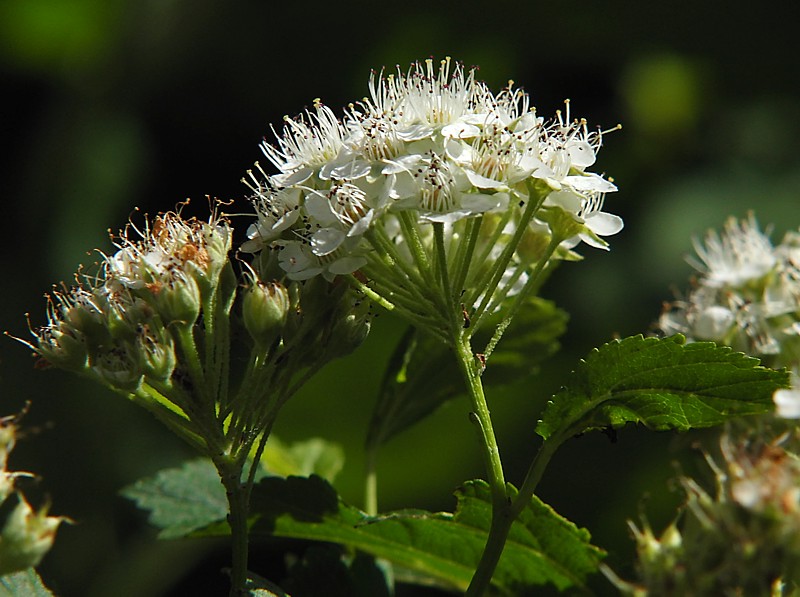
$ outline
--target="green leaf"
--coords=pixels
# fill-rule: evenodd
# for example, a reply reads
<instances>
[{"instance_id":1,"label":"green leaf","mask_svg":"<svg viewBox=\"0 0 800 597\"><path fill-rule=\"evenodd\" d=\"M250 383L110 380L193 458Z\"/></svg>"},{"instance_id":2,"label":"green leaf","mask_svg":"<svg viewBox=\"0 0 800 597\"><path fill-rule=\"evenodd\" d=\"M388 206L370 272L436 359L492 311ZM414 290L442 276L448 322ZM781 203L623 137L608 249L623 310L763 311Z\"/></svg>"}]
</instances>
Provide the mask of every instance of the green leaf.
<instances>
[{"instance_id":1,"label":"green leaf","mask_svg":"<svg viewBox=\"0 0 800 597\"><path fill-rule=\"evenodd\" d=\"M344 465L344 449L339 445L320 438L312 438L287 445L282 442L276 437L271 435L266 445L262 458L262 463L269 472L281 476L308 476L316 474L332 482Z\"/></svg>"},{"instance_id":2,"label":"green leaf","mask_svg":"<svg viewBox=\"0 0 800 597\"><path fill-rule=\"evenodd\" d=\"M758 366L759 360L709 342L686 343L680 335L667 338L645 338L640 335L611 342L591 352L572 374L566 387L556 394L545 410L535 431L546 440L554 436L564 437L599 428L618 428L630 422L640 423L654 430L683 430L713 426L735 416L765 413L772 410L772 396L774 391L789 384L789 372L773 370Z\"/></svg>"},{"instance_id":3,"label":"green leaf","mask_svg":"<svg viewBox=\"0 0 800 597\"><path fill-rule=\"evenodd\" d=\"M159 538L165 539L181 537L206 526L211 522L225 519L228 509L225 493L214 465L209 459L198 459L187 462L179 468L166 469L149 478L139 480L121 491L122 495L134 501L141 509L150 511L149 522L160 529Z\"/></svg>"},{"instance_id":4,"label":"green leaf","mask_svg":"<svg viewBox=\"0 0 800 597\"><path fill-rule=\"evenodd\" d=\"M458 503L456 513L433 513L417 510L403 510L379 517L370 517L359 510L342 502L332 487L319 477L265 478L254 489L250 511L254 517L251 534L339 543L389 561L405 569L417 572L420 578L434 578L438 584L463 592L469 583L485 544L491 519L491 493L484 481L470 481L456 492ZM586 576L597 570L603 552L590 544L588 531L579 529L534 497L514 524L493 580L494 586L506 594L517 594L526 587L551 584L560 590L583 586ZM229 533L224 522L206 528L200 535L220 535Z\"/></svg>"},{"instance_id":5,"label":"green leaf","mask_svg":"<svg viewBox=\"0 0 800 597\"><path fill-rule=\"evenodd\" d=\"M0 577L0 597L53 597L53 593L48 590L33 567L26 570L6 575Z\"/></svg>"},{"instance_id":6,"label":"green leaf","mask_svg":"<svg viewBox=\"0 0 800 597\"><path fill-rule=\"evenodd\" d=\"M454 356L448 347L434 338L409 328L390 359L368 431L367 446L374 449L433 412L446 401L465 393L464 384ZM535 372L536 366L558 349L557 339L566 329L567 315L551 302L534 296L520 310L491 357L483 377L484 386L496 386L513 383ZM499 312L473 337L473 347L486 346L500 320Z\"/></svg>"}]
</instances>

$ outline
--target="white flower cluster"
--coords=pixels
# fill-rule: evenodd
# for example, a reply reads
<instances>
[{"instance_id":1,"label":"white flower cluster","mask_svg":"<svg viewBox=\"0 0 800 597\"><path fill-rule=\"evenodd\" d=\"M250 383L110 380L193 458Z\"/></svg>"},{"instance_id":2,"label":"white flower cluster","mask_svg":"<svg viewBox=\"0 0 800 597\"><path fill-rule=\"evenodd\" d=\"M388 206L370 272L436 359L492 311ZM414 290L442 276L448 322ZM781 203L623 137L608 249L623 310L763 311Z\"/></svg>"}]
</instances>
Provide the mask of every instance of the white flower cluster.
<instances>
[{"instance_id":1,"label":"white flower cluster","mask_svg":"<svg viewBox=\"0 0 800 597\"><path fill-rule=\"evenodd\" d=\"M266 247L279 250L279 263L290 279L303 280L322 274L327 278L352 273L368 264L376 235L389 240L396 248L412 242L402 224L403 212L421 227L424 244L429 223L442 223L452 236L453 227L467 219L487 213L506 214L506 232L512 231L516 217L530 197L530 183L540 180L551 192L542 207L566 210L581 224L580 233L564 243L569 248L582 240L595 247L607 246L600 237L616 233L623 227L621 218L602 212L604 194L617 189L608 179L585 170L593 165L602 139L602 132L589 132L585 120L571 120L569 110L548 123L536 114L526 93L510 86L496 95L474 77L476 73L446 59L437 67L432 60L412 65L408 71L394 74L374 73L369 83L370 96L347 108L341 120L317 99L312 110L294 119L288 118L275 146L265 142L262 149L279 173L267 174L258 164L244 182L252 188L258 221L250 227L243 251L254 252ZM530 224L544 229L544 223L535 221Z\"/></svg>"},{"instance_id":2,"label":"white flower cluster","mask_svg":"<svg viewBox=\"0 0 800 597\"><path fill-rule=\"evenodd\" d=\"M696 259L690 261L701 274L687 298L669 305L659 319L659 327L665 334L682 333L692 340L712 340L760 358L768 365L775 367L789 367L795 372L795 390L778 390L775 399L779 415L789 418L800 418L800 384L797 375L800 370L800 233L788 232L779 245L773 246L768 236L760 230L752 213L746 220L728 219L722 234L710 231L703 244L695 240Z\"/></svg>"}]
</instances>

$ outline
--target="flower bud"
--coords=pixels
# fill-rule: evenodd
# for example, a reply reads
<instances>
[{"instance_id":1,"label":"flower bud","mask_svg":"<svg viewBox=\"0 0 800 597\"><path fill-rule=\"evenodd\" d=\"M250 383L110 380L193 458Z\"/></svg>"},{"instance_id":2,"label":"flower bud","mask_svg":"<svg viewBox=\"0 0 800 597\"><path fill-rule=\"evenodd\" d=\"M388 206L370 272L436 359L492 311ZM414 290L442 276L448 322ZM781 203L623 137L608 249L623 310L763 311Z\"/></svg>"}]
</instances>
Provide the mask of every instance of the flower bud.
<instances>
[{"instance_id":1,"label":"flower bud","mask_svg":"<svg viewBox=\"0 0 800 597\"><path fill-rule=\"evenodd\" d=\"M15 474L6 472L6 466L9 453L13 450L16 439L16 426L12 423L7 425L7 419L0 419L0 503L13 491Z\"/></svg>"},{"instance_id":2,"label":"flower bud","mask_svg":"<svg viewBox=\"0 0 800 597\"><path fill-rule=\"evenodd\" d=\"M161 316L162 320L167 324L178 322L190 325L196 321L199 315L201 307L201 297L199 288L196 281L191 277L181 272L175 272L174 276L167 281L151 288L153 305Z\"/></svg>"},{"instance_id":3,"label":"flower bud","mask_svg":"<svg viewBox=\"0 0 800 597\"><path fill-rule=\"evenodd\" d=\"M279 282L275 281L268 284L254 282L246 292L243 299L243 318L245 327L259 348L266 350L273 344L283 328L290 308L290 302L288 290Z\"/></svg>"},{"instance_id":4,"label":"flower bud","mask_svg":"<svg viewBox=\"0 0 800 597\"><path fill-rule=\"evenodd\" d=\"M57 325L42 328L37 334L37 344L35 348L38 355L52 365L67 370L79 372L86 368L88 356L86 342L82 334L71 329L66 324L62 323Z\"/></svg>"},{"instance_id":5,"label":"flower bud","mask_svg":"<svg viewBox=\"0 0 800 597\"><path fill-rule=\"evenodd\" d=\"M366 300L354 304L352 308L345 312L341 313L332 325L331 332L325 348L325 357L330 360L348 355L364 342L369 333L371 325L370 304ZM345 301L349 299L346 294L341 300Z\"/></svg>"},{"instance_id":6,"label":"flower bud","mask_svg":"<svg viewBox=\"0 0 800 597\"><path fill-rule=\"evenodd\" d=\"M127 345L113 347L99 354L93 361L91 367L93 373L104 383L119 391L126 392L134 392L139 389L143 380L143 372L140 362Z\"/></svg>"},{"instance_id":7,"label":"flower bud","mask_svg":"<svg viewBox=\"0 0 800 597\"><path fill-rule=\"evenodd\" d=\"M37 566L52 545L58 527L64 518L47 516L47 508L42 508L39 512L35 512L19 492L15 492L5 500L0 509L5 511L10 505L11 511L4 520L0 522L0 575L3 575Z\"/></svg>"},{"instance_id":8,"label":"flower bud","mask_svg":"<svg viewBox=\"0 0 800 597\"><path fill-rule=\"evenodd\" d=\"M157 335L150 326L143 326L135 345L135 349L138 356L138 362L145 376L162 382L169 380L176 366L176 358L173 344L170 335L163 333Z\"/></svg>"}]
</instances>

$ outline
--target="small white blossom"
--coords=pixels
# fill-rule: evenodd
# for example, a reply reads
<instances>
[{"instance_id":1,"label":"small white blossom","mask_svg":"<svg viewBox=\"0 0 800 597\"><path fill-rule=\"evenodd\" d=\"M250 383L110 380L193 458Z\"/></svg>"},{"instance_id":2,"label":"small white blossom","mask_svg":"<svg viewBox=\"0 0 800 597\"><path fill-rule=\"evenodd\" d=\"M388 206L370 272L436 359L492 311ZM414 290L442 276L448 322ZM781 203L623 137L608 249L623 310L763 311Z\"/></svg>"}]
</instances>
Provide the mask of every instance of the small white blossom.
<instances>
[{"instance_id":1,"label":"small white blossom","mask_svg":"<svg viewBox=\"0 0 800 597\"><path fill-rule=\"evenodd\" d=\"M800 378L796 373L792 377L792 387L789 389L779 389L774 393L773 398L776 408L776 414L780 417L790 419L800 419Z\"/></svg>"},{"instance_id":2,"label":"small white blossom","mask_svg":"<svg viewBox=\"0 0 800 597\"><path fill-rule=\"evenodd\" d=\"M692 259L691 263L705 275L705 282L712 287L741 286L752 280L760 279L776 266L777 257L768 236L760 231L753 215L751 213L747 219L739 222L734 218L729 219L725 226L724 232L721 236L715 231L709 231L703 244L696 239L693 244L699 260Z\"/></svg>"}]
</instances>

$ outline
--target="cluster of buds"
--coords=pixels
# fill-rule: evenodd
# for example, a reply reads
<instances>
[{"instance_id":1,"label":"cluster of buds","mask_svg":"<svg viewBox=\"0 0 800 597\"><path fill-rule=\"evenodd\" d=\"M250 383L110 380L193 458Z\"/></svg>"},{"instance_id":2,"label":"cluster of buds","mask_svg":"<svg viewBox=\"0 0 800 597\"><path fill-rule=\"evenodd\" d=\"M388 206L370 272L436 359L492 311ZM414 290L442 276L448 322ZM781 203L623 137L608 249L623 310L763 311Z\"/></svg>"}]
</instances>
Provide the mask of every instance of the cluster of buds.
<instances>
[{"instance_id":1,"label":"cluster of buds","mask_svg":"<svg viewBox=\"0 0 800 597\"><path fill-rule=\"evenodd\" d=\"M10 472L6 469L9 454L14 448L18 430L14 416L0 419L0 576L37 566L52 545L57 530L64 517L47 516L47 506L35 511L15 485L16 480L20 477L30 477L30 473Z\"/></svg>"},{"instance_id":2,"label":"cluster of buds","mask_svg":"<svg viewBox=\"0 0 800 597\"><path fill-rule=\"evenodd\" d=\"M369 313L350 286L285 280L285 274L266 255L258 257L252 265L241 263L245 271L243 292L229 256L233 231L227 220L214 211L208 221L183 218L179 211L162 214L140 228L131 224L115 238L116 254L103 255L93 274L78 272L74 286L64 285L48 296L47 324L33 331L35 342L28 345L48 364L92 377L147 408L168 426L206 454L230 454L244 458L258 437L264 439L280 405L299 388L302 371L315 371L325 363L354 349L364 338L369 328ZM243 352L238 341L250 334L250 354L239 359L248 361L246 373L234 384L230 378L231 354ZM233 326L244 324L241 332Z\"/></svg>"},{"instance_id":3,"label":"cluster of buds","mask_svg":"<svg viewBox=\"0 0 800 597\"><path fill-rule=\"evenodd\" d=\"M773 367L787 367L793 371L794 389L777 391L775 398L778 414L788 418L800 418L800 281L800 232L788 232L778 246L773 246L768 234L761 231L752 214L746 219L738 222L734 217L728 220L722 233L709 232L703 244L695 240L696 259L690 260L700 274L687 297L667 305L659 320L659 327L665 334L682 333L690 340L711 340L760 358L765 365Z\"/></svg>"},{"instance_id":4,"label":"cluster of buds","mask_svg":"<svg viewBox=\"0 0 800 597\"><path fill-rule=\"evenodd\" d=\"M258 220L250 228L243 251L273 250L289 279L298 280L358 273L380 297L423 322L442 312L442 294L457 298L469 310L486 311L524 286L532 269L550 257L577 258L571 250L580 241L605 249L603 237L620 231L622 219L602 211L604 195L617 189L611 181L588 171L602 142L602 131L589 131L585 120L571 119L569 107L549 122L537 115L527 94L512 84L496 95L474 77L476 73L446 59L438 67L430 60L394 74L374 73L370 81L370 96L346 109L341 120L317 99L312 110L287 122L275 145L265 142L261 149L279 172L269 175L257 164L244 181L251 187Z\"/></svg>"},{"instance_id":5,"label":"cluster of buds","mask_svg":"<svg viewBox=\"0 0 800 597\"><path fill-rule=\"evenodd\" d=\"M722 465L707 457L716 478L716 490L713 496L692 479L683 477L681 484L687 497L681 516L657 537L646 522L641 529L631 524L637 547L640 582L634 585L612 577L624 594L658 596L681 595L788 595L800 580L800 458L797 451L798 437L795 430L783 434L769 443L752 435L735 440L725 434L721 441Z\"/></svg>"},{"instance_id":6,"label":"cluster of buds","mask_svg":"<svg viewBox=\"0 0 800 597\"><path fill-rule=\"evenodd\" d=\"M34 348L45 361L58 367L87 374L118 391L136 394L145 384L155 388L170 385L175 377L187 376L187 371L177 371L176 331L192 331L202 311L208 318L224 292L229 294L234 290L221 284L222 272L231 267L228 258L232 231L225 220L214 217L208 222L183 219L178 213L168 212L157 217L141 231L131 224L115 240L118 251L110 256L104 256L94 273L79 271L72 286L63 285L48 296L48 323L34 332L37 341Z\"/></svg>"}]
</instances>

